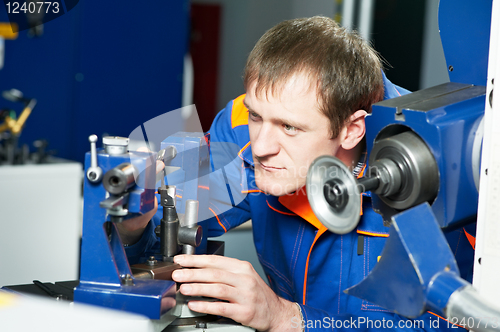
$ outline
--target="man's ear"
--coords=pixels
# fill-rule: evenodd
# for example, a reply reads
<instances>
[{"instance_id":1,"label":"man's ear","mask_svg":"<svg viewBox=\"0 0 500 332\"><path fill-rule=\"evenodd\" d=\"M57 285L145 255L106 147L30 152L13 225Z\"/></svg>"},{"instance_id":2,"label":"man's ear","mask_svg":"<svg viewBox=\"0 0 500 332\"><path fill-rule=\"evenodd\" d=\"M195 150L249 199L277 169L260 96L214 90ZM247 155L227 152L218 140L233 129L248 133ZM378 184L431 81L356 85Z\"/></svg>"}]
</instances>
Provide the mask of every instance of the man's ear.
<instances>
[{"instance_id":1,"label":"man's ear","mask_svg":"<svg viewBox=\"0 0 500 332\"><path fill-rule=\"evenodd\" d=\"M355 147L362 140L364 136L366 131L365 124L365 119L367 112L363 110L359 110L352 114L346 124L341 133L341 147L346 150L349 150Z\"/></svg>"}]
</instances>

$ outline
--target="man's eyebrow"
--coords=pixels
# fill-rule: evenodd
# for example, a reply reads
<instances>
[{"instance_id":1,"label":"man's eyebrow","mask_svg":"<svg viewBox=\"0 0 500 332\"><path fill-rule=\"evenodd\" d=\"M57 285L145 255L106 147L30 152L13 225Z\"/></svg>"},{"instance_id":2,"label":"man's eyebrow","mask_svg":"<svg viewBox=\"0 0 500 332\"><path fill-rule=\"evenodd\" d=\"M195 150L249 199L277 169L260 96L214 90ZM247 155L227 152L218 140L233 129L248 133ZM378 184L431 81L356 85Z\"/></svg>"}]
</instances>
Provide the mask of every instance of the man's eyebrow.
<instances>
[{"instance_id":1,"label":"man's eyebrow","mask_svg":"<svg viewBox=\"0 0 500 332\"><path fill-rule=\"evenodd\" d=\"M246 103L246 99L243 99L243 103L245 107L246 107L248 111L250 111L255 115L261 116L256 112Z\"/></svg>"},{"instance_id":2,"label":"man's eyebrow","mask_svg":"<svg viewBox=\"0 0 500 332\"><path fill-rule=\"evenodd\" d=\"M276 118L273 120L277 123L284 124L297 128L304 130L306 130L310 128L305 124L303 123L299 123L290 119L282 118Z\"/></svg>"},{"instance_id":3,"label":"man's eyebrow","mask_svg":"<svg viewBox=\"0 0 500 332\"><path fill-rule=\"evenodd\" d=\"M302 129L303 130L308 130L309 126L308 125L303 123L299 123L293 120L284 118L277 117L270 119L275 123L282 124L286 124L293 127ZM252 110L252 112L260 116L259 114L251 109L247 103L246 98L242 100L244 105L248 110Z\"/></svg>"},{"instance_id":4,"label":"man's eyebrow","mask_svg":"<svg viewBox=\"0 0 500 332\"><path fill-rule=\"evenodd\" d=\"M250 109L250 108L247 103L246 100L246 98L244 98L243 101L244 106L248 109Z\"/></svg>"}]
</instances>

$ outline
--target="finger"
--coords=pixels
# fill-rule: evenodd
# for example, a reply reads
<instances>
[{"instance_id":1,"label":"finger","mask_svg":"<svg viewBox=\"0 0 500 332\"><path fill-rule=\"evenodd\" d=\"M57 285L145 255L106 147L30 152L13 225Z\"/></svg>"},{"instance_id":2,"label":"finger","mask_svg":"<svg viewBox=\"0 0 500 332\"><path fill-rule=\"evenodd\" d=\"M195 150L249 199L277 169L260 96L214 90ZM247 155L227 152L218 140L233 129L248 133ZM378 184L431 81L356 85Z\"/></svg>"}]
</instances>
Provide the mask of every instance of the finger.
<instances>
[{"instance_id":1,"label":"finger","mask_svg":"<svg viewBox=\"0 0 500 332\"><path fill-rule=\"evenodd\" d=\"M212 283L220 283L229 285L236 286L244 282L244 276L238 275L234 273L227 271L219 269L203 268L205 269L181 269L175 270L172 274L172 279L177 282L182 283L191 283L195 282Z\"/></svg>"},{"instance_id":2,"label":"finger","mask_svg":"<svg viewBox=\"0 0 500 332\"><path fill-rule=\"evenodd\" d=\"M138 150L135 151L142 152L151 152L151 150L146 147L142 146L136 149Z\"/></svg>"},{"instance_id":3,"label":"finger","mask_svg":"<svg viewBox=\"0 0 500 332\"><path fill-rule=\"evenodd\" d=\"M172 297L165 297L161 299L161 311L164 312L172 308L176 305L176 299Z\"/></svg>"},{"instance_id":4,"label":"finger","mask_svg":"<svg viewBox=\"0 0 500 332\"><path fill-rule=\"evenodd\" d=\"M191 310L202 313L209 314L226 317L237 321L238 308L237 304L218 302L194 301L189 301L188 306Z\"/></svg>"},{"instance_id":5,"label":"finger","mask_svg":"<svg viewBox=\"0 0 500 332\"><path fill-rule=\"evenodd\" d=\"M217 269L224 270L234 273L243 273L247 274L252 272L253 268L251 264L245 261L241 261L237 259L216 255L176 255L174 258L174 262L184 267L211 268Z\"/></svg>"},{"instance_id":6,"label":"finger","mask_svg":"<svg viewBox=\"0 0 500 332\"><path fill-rule=\"evenodd\" d=\"M156 174L158 174L162 172L164 170L165 166L163 162L159 160L157 160L156 163Z\"/></svg>"},{"instance_id":7,"label":"finger","mask_svg":"<svg viewBox=\"0 0 500 332\"><path fill-rule=\"evenodd\" d=\"M253 326L252 321L254 318L254 312L247 307L234 303L217 302L195 301L188 301L188 308L194 311L213 315L226 317L247 326ZM262 329L258 328L258 330L266 330L268 328L263 327Z\"/></svg>"},{"instance_id":8,"label":"finger","mask_svg":"<svg viewBox=\"0 0 500 332\"><path fill-rule=\"evenodd\" d=\"M234 287L222 284L200 284L194 283L192 284L182 284L179 289L182 294L188 296L200 296L214 298L231 302L239 302L238 300L240 296L238 290Z\"/></svg>"},{"instance_id":9,"label":"finger","mask_svg":"<svg viewBox=\"0 0 500 332\"><path fill-rule=\"evenodd\" d=\"M156 160L156 174L158 174L163 171L165 167L164 162L160 160ZM151 150L146 147L143 146L136 149L137 152L148 152L148 153L152 152Z\"/></svg>"}]
</instances>

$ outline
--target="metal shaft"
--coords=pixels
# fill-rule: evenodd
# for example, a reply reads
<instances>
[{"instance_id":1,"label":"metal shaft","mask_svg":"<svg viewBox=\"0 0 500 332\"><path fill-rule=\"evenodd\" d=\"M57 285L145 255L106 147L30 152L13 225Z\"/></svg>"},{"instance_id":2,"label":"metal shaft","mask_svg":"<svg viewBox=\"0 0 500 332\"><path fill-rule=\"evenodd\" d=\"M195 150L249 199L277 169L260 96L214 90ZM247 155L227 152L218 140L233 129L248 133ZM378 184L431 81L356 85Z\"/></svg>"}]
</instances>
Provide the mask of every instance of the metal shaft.
<instances>
[{"instance_id":1,"label":"metal shaft","mask_svg":"<svg viewBox=\"0 0 500 332\"><path fill-rule=\"evenodd\" d=\"M365 177L358 179L357 184L360 191L361 192L365 192L374 190L378 188L380 183L379 177L375 176L371 176L373 177Z\"/></svg>"},{"instance_id":2,"label":"metal shaft","mask_svg":"<svg viewBox=\"0 0 500 332\"><path fill-rule=\"evenodd\" d=\"M123 163L111 169L104 174L103 181L103 186L110 194L115 195L119 195L127 191L131 188L136 185L134 173L139 173L135 167L132 163Z\"/></svg>"},{"instance_id":3,"label":"metal shaft","mask_svg":"<svg viewBox=\"0 0 500 332\"><path fill-rule=\"evenodd\" d=\"M172 257L179 252L179 248L178 243L179 221L175 206L175 187L161 187L158 189L161 199L161 205L163 208L163 216L160 227L160 246L161 254L165 257Z\"/></svg>"},{"instance_id":4,"label":"metal shaft","mask_svg":"<svg viewBox=\"0 0 500 332\"><path fill-rule=\"evenodd\" d=\"M164 217L161 221L161 225L160 238L162 239L161 244L161 254L165 257L172 257L178 253L179 249L177 241L178 231L179 233L179 224L175 210L175 208L169 207L164 208ZM167 219L165 219L165 214L167 215Z\"/></svg>"}]
</instances>

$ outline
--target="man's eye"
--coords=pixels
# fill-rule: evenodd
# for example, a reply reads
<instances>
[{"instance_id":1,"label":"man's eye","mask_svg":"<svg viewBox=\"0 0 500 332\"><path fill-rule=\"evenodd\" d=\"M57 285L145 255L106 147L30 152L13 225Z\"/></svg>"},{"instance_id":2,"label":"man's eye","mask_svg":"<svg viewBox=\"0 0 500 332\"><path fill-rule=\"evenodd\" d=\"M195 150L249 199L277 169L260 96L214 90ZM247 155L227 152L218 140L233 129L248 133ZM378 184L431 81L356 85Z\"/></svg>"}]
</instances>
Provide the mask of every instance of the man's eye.
<instances>
[{"instance_id":1,"label":"man's eye","mask_svg":"<svg viewBox=\"0 0 500 332\"><path fill-rule=\"evenodd\" d=\"M248 111L249 116L251 120L255 121L260 119L260 116L256 113L252 111Z\"/></svg>"},{"instance_id":2,"label":"man's eye","mask_svg":"<svg viewBox=\"0 0 500 332\"><path fill-rule=\"evenodd\" d=\"M283 126L286 133L291 134L295 134L297 132L297 128L293 126L286 124L283 125Z\"/></svg>"}]
</instances>

